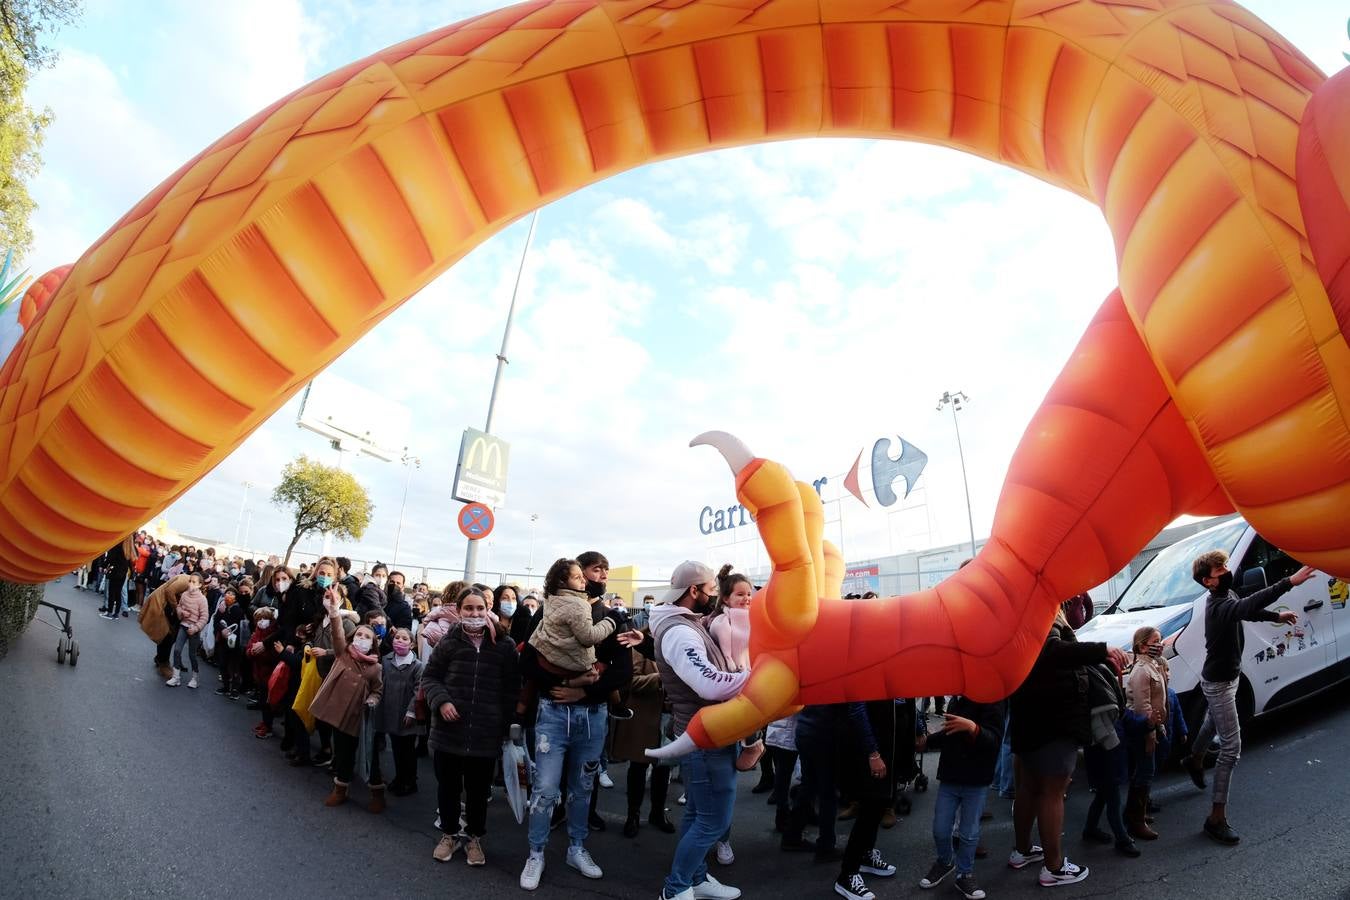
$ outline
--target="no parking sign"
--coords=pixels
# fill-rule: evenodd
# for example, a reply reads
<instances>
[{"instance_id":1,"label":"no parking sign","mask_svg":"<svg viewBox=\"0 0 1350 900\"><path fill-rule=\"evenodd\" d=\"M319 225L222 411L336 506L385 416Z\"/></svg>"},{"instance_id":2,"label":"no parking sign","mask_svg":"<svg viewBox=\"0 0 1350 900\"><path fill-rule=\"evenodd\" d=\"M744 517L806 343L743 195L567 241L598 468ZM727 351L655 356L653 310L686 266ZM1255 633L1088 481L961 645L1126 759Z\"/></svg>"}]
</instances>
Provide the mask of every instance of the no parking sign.
<instances>
[{"instance_id":1,"label":"no parking sign","mask_svg":"<svg viewBox=\"0 0 1350 900\"><path fill-rule=\"evenodd\" d=\"M470 540L477 540L487 537L492 531L495 524L495 518L492 512L486 505L476 502L465 504L457 518L459 529L464 536Z\"/></svg>"}]
</instances>

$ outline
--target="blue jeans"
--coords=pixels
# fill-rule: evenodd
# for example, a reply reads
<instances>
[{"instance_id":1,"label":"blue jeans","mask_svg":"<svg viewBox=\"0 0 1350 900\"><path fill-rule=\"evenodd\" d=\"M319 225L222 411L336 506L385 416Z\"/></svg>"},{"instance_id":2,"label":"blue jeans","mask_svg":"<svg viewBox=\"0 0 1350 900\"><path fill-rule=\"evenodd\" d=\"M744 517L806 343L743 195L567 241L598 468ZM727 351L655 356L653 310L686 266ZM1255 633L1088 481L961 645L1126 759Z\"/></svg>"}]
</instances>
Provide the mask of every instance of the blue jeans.
<instances>
[{"instance_id":1,"label":"blue jeans","mask_svg":"<svg viewBox=\"0 0 1350 900\"><path fill-rule=\"evenodd\" d=\"M735 766L736 750L735 745L712 750L699 750L681 759L681 771L686 793L685 811L680 825L678 842L670 872L665 882L664 897L671 897L707 879L707 853L729 828L733 817L736 775Z\"/></svg>"},{"instance_id":2,"label":"blue jeans","mask_svg":"<svg viewBox=\"0 0 1350 900\"><path fill-rule=\"evenodd\" d=\"M1006 799L1013 794L1015 781L1015 773L1010 744L1010 716L1005 716L1003 738L996 765L994 782L993 786L1002 798Z\"/></svg>"},{"instance_id":3,"label":"blue jeans","mask_svg":"<svg viewBox=\"0 0 1350 900\"><path fill-rule=\"evenodd\" d=\"M933 835L938 859L944 863L951 863L954 855L958 874L973 874L974 855L979 841L979 825L988 789L983 786L970 786L939 782L934 812ZM953 832L956 826L959 813L959 848L953 853Z\"/></svg>"},{"instance_id":4,"label":"blue jeans","mask_svg":"<svg viewBox=\"0 0 1350 900\"><path fill-rule=\"evenodd\" d=\"M588 833L589 802L600 763L600 755L606 738L607 710L603 704L557 704L544 697L539 703L535 727L534 778L528 814L528 834L531 850L542 851L548 840L552 811L559 802L563 777L567 778L567 828L570 846L581 846Z\"/></svg>"}]
</instances>

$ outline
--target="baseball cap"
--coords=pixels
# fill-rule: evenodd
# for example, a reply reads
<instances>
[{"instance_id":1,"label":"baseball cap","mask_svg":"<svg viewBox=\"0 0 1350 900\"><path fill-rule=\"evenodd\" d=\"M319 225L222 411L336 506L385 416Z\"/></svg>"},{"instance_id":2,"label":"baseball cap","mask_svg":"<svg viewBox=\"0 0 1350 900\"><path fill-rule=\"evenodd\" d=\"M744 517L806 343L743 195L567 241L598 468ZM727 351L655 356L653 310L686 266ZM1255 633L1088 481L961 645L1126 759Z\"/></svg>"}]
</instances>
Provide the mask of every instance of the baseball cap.
<instances>
[{"instance_id":1,"label":"baseball cap","mask_svg":"<svg viewBox=\"0 0 1350 900\"><path fill-rule=\"evenodd\" d=\"M686 593L689 588L695 585L705 584L715 579L714 571L707 565L689 559L675 567L670 580L670 589L658 597L656 603L667 604L676 602Z\"/></svg>"}]
</instances>

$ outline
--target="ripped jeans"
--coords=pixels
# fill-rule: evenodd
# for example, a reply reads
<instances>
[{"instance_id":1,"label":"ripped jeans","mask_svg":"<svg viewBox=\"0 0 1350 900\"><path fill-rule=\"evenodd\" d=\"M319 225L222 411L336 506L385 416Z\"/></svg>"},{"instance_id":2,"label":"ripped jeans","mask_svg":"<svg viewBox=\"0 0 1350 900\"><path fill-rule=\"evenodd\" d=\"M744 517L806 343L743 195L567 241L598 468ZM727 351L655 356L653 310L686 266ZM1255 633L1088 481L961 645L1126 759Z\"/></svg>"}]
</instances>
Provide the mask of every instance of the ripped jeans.
<instances>
[{"instance_id":1,"label":"ripped jeans","mask_svg":"<svg viewBox=\"0 0 1350 900\"><path fill-rule=\"evenodd\" d=\"M559 801L561 785L565 774L567 782L567 828L570 846L581 846L588 833L589 805L606 736L608 717L605 704L558 704L546 698L540 698L535 726L534 775L529 810L528 834L531 850L542 850L547 842L552 811Z\"/></svg>"}]
</instances>

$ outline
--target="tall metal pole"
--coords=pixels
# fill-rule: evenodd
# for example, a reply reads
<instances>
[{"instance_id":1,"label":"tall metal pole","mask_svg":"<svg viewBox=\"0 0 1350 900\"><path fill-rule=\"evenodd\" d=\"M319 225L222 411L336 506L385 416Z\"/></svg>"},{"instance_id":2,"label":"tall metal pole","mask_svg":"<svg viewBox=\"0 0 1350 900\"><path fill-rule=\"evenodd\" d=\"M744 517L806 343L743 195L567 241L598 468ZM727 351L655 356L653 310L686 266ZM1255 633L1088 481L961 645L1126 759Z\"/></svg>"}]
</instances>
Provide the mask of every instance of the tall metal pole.
<instances>
[{"instance_id":1,"label":"tall metal pole","mask_svg":"<svg viewBox=\"0 0 1350 900\"><path fill-rule=\"evenodd\" d=\"M534 554L535 525L540 515L536 513L531 513L530 518L529 561L526 568L527 574L527 588L531 586L529 583L532 578Z\"/></svg>"},{"instance_id":2,"label":"tall metal pole","mask_svg":"<svg viewBox=\"0 0 1350 900\"><path fill-rule=\"evenodd\" d=\"M484 430L485 434L491 434L497 396L503 372L508 361L507 352L518 294L528 253L535 233L539 213L537 209L532 216L514 284L500 350L497 356L497 363ZM468 540L465 561L465 580L472 582L476 574L478 540Z\"/></svg>"},{"instance_id":3,"label":"tall metal pole","mask_svg":"<svg viewBox=\"0 0 1350 900\"><path fill-rule=\"evenodd\" d=\"M248 496L249 489L253 486L252 482L244 481L243 483L244 491L241 506L232 542L233 545L238 546L240 529L242 525Z\"/></svg>"},{"instance_id":4,"label":"tall metal pole","mask_svg":"<svg viewBox=\"0 0 1350 900\"><path fill-rule=\"evenodd\" d=\"M404 518L411 477L414 467L420 468L420 458L408 455L406 449L401 461L407 469L407 474L405 480L405 487L396 531L391 569L397 567L399 549Z\"/></svg>"},{"instance_id":5,"label":"tall metal pole","mask_svg":"<svg viewBox=\"0 0 1350 900\"><path fill-rule=\"evenodd\" d=\"M976 543L965 462L959 427L957 412L962 408L962 404L969 399L963 392L945 392L940 399L937 407L939 411L945 406L950 405L958 444L958 452L960 460L963 480L963 486L967 507L972 559L976 554Z\"/></svg>"}]
</instances>

